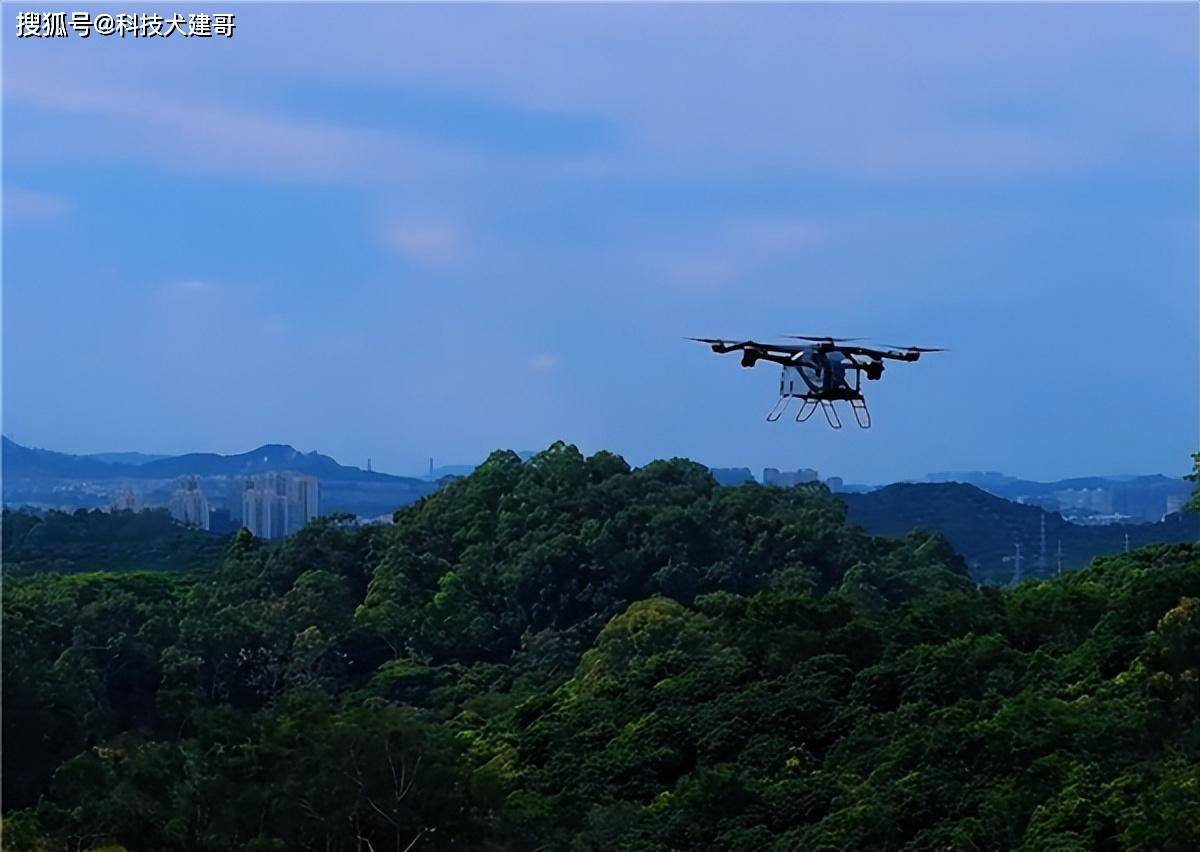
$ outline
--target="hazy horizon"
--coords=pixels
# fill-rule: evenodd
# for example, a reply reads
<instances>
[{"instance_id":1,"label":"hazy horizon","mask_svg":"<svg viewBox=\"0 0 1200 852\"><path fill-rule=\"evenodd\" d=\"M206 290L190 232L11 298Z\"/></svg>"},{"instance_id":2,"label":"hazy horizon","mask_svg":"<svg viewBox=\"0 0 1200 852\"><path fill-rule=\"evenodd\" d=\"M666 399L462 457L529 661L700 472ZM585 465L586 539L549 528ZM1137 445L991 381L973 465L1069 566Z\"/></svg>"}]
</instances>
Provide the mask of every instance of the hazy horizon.
<instances>
[{"instance_id":1,"label":"hazy horizon","mask_svg":"<svg viewBox=\"0 0 1200 852\"><path fill-rule=\"evenodd\" d=\"M425 466L418 470L396 470L381 468L371 456L358 460L333 456L317 447L309 448L297 446L286 441L265 441L240 449L225 451L198 449L174 453L154 453L138 449L71 451L21 441L6 433L7 438L30 449L45 450L79 456L115 456L133 454L165 458L191 454L241 455L268 445L289 446L302 453L317 453L331 457L340 464L366 470L368 458L374 471L398 476L420 478L428 473L428 458ZM931 475L950 473L998 473L1018 479L1046 482L1082 477L1115 478L1161 475L1179 479L1187 472L1096 470L1074 476L1062 477L1049 477L1033 474L1023 475L1012 471L973 467L951 468L934 468L911 475L892 479L865 477L858 479L846 477L835 471L817 469L822 479L839 477L849 484L883 485L904 481L920 481ZM767 463L758 467L738 462L719 464L700 458L690 459L712 468L747 468L760 481L764 467L775 468L785 471L815 467L810 464L799 463L793 464ZM588 448L576 446L585 456L603 450L617 453L636 468L657 459L667 459L678 455L669 454L642 459L635 459L615 449L607 447ZM434 468L476 466L485 460L486 456L472 459L444 458L433 458ZM493 451L512 451L520 454L537 453L547 449L547 445L540 447L495 447Z\"/></svg>"},{"instance_id":2,"label":"hazy horizon","mask_svg":"<svg viewBox=\"0 0 1200 852\"><path fill-rule=\"evenodd\" d=\"M3 429L19 443L63 452L240 453L273 442L406 476L435 465L478 463L494 448L541 449L560 437L588 453L607 448L635 463L679 455L716 467L810 467L853 483L915 479L938 470L993 470L1037 480L1120 473L1183 475L1200 440L1198 8L1194 5L360 6L238 5L231 40L17 39L12 25L3 38L4 250ZM775 400L778 372L765 364L748 371L683 336L768 337L789 333L870 336L883 342L951 347L866 385L875 428L763 421Z\"/></svg>"}]
</instances>

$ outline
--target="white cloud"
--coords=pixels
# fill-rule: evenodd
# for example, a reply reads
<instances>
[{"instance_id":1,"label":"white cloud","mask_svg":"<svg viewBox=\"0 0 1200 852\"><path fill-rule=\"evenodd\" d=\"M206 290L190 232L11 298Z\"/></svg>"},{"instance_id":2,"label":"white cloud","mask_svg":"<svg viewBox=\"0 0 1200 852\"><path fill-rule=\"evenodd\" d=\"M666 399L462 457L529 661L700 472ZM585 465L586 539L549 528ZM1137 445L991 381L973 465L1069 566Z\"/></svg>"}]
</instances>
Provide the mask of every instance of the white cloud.
<instances>
[{"instance_id":1,"label":"white cloud","mask_svg":"<svg viewBox=\"0 0 1200 852\"><path fill-rule=\"evenodd\" d=\"M653 275L660 275L669 283L697 293L711 293L719 291L736 280L743 270L738 259L729 253L682 248L675 250L671 249L649 253L643 257L643 264Z\"/></svg>"},{"instance_id":2,"label":"white cloud","mask_svg":"<svg viewBox=\"0 0 1200 852\"><path fill-rule=\"evenodd\" d=\"M815 175L883 182L940 180L973 184L1029 176L1070 176L1113 167L1160 169L1194 159L1195 133L1181 133L1180 110L1194 117L1194 14L1183 5L1136 10L1117 4L1069 9L1032 4L967 8L952 5L878 7L871 4L731 6L566 6L421 7L382 4L354 9L355 28L340 28L344 11L315 5L291 13L263 6L245 8L242 33L219 54L182 51L161 55L117 49L103 63L15 48L5 62L5 96L32 108L90 113L114 119L100 131L53 144L143 158L162 167L276 179L385 183L442 176L473 177L500 165L543 175L573 168L584 177L733 180L771 175ZM247 78L277 86L282 79L351 91L364 85L381 94L419 90L494 106L588 116L619 130L614 146L557 162L534 158L519 166L465 139L449 149L444 138L287 116L277 105L252 109ZM1040 104L1041 113L1007 109L1006 105ZM1146 138L1168 156L1144 156ZM321 43L321 51L295 50L296 43Z\"/></svg>"},{"instance_id":3,"label":"white cloud","mask_svg":"<svg viewBox=\"0 0 1200 852\"><path fill-rule=\"evenodd\" d=\"M444 223L401 220L391 222L384 226L382 236L384 244L394 251L406 257L423 263L441 265L457 259L460 253L461 245L460 230L454 226Z\"/></svg>"},{"instance_id":4,"label":"white cloud","mask_svg":"<svg viewBox=\"0 0 1200 852\"><path fill-rule=\"evenodd\" d=\"M843 220L826 220L797 216L725 218L696 227L687 233L634 249L633 256L636 265L668 283L696 293L717 293L744 280L751 280L762 266L784 260L795 260L810 256L844 239L856 227Z\"/></svg>"},{"instance_id":5,"label":"white cloud","mask_svg":"<svg viewBox=\"0 0 1200 852\"><path fill-rule=\"evenodd\" d=\"M57 144L74 155L132 158L168 171L192 174L232 174L260 180L317 183L344 183L391 182L448 173L469 173L474 157L406 135L293 117L270 110L249 108L198 95L187 102L175 98L164 81L149 85L142 79L100 82L81 72L63 74L59 69L19 68L8 74L4 86L5 102L41 110L70 113L92 122L73 139L57 139Z\"/></svg>"},{"instance_id":6,"label":"white cloud","mask_svg":"<svg viewBox=\"0 0 1200 852\"><path fill-rule=\"evenodd\" d=\"M164 287L170 293L185 295L204 295L214 293L217 289L216 285L209 282L194 279L169 282Z\"/></svg>"},{"instance_id":7,"label":"white cloud","mask_svg":"<svg viewBox=\"0 0 1200 852\"><path fill-rule=\"evenodd\" d=\"M529 358L527 362L530 369L534 371L543 373L551 371L558 367L559 361L557 356L545 353L539 353Z\"/></svg>"},{"instance_id":8,"label":"white cloud","mask_svg":"<svg viewBox=\"0 0 1200 852\"><path fill-rule=\"evenodd\" d=\"M3 192L3 212L6 219L21 220L41 220L57 218L68 211L69 206L65 200L57 196L21 187L4 187Z\"/></svg>"}]
</instances>

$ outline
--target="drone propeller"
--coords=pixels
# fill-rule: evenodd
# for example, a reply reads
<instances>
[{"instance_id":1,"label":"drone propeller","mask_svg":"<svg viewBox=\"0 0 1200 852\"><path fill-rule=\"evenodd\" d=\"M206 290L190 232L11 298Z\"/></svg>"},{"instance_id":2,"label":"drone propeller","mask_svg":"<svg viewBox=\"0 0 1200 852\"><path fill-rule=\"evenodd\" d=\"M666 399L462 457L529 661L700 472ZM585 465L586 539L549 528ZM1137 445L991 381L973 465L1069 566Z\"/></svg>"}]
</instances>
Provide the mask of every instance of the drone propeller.
<instances>
[{"instance_id":1,"label":"drone propeller","mask_svg":"<svg viewBox=\"0 0 1200 852\"><path fill-rule=\"evenodd\" d=\"M843 338L827 336L786 335L782 335L787 338L792 339L806 340L818 342L849 342L865 340L866 338L859 337L851 338Z\"/></svg>"},{"instance_id":2,"label":"drone propeller","mask_svg":"<svg viewBox=\"0 0 1200 852\"><path fill-rule=\"evenodd\" d=\"M904 346L893 344L882 343L878 345L888 348L920 353L929 352L938 352L951 351L947 348L926 347L914 346Z\"/></svg>"}]
</instances>

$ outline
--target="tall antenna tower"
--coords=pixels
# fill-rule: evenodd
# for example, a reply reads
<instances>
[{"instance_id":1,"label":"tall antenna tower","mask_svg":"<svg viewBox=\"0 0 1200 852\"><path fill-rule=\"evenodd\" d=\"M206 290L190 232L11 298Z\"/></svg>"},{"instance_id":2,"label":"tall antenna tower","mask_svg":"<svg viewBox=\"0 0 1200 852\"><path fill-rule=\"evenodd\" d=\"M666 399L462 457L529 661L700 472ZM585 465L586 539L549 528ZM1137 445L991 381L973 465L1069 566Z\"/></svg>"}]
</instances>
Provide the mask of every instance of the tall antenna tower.
<instances>
[{"instance_id":1,"label":"tall antenna tower","mask_svg":"<svg viewBox=\"0 0 1200 852\"><path fill-rule=\"evenodd\" d=\"M1127 531L1124 535L1124 552L1128 553L1130 549L1129 535Z\"/></svg>"},{"instance_id":2,"label":"tall antenna tower","mask_svg":"<svg viewBox=\"0 0 1200 852\"><path fill-rule=\"evenodd\" d=\"M1061 577L1063 560L1062 559L1062 549L1061 538L1059 538L1057 544L1057 575Z\"/></svg>"},{"instance_id":3,"label":"tall antenna tower","mask_svg":"<svg viewBox=\"0 0 1200 852\"><path fill-rule=\"evenodd\" d=\"M1010 585L1018 585L1022 580L1022 562L1023 560L1021 546L1020 542L1015 542L1015 555L1012 557L1014 562L1014 572L1010 581Z\"/></svg>"}]
</instances>

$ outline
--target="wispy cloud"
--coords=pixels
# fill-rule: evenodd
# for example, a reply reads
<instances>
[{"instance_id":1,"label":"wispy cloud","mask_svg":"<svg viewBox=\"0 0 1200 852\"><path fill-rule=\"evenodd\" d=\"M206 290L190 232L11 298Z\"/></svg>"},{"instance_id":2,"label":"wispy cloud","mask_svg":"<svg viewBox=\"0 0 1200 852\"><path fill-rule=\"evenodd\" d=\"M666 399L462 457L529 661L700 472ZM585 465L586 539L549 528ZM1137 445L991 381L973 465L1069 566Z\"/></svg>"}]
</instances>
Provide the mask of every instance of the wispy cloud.
<instances>
[{"instance_id":1,"label":"wispy cloud","mask_svg":"<svg viewBox=\"0 0 1200 852\"><path fill-rule=\"evenodd\" d=\"M24 73L19 69L8 75L4 88L6 102L44 111L69 113L94 123L74 141L60 140L59 145L77 145L80 153L96 154L97 149L173 172L196 174L230 174L262 180L337 183L389 182L471 169L472 156L443 144L435 145L407 135L293 117L266 109L248 107L201 97L184 103L167 92L142 82L122 81L101 86L75 77Z\"/></svg>"},{"instance_id":2,"label":"wispy cloud","mask_svg":"<svg viewBox=\"0 0 1200 852\"><path fill-rule=\"evenodd\" d=\"M559 364L559 358L555 355L544 353L540 353L530 357L527 362L529 367L532 371L542 373L549 372L557 368Z\"/></svg>"},{"instance_id":3,"label":"wispy cloud","mask_svg":"<svg viewBox=\"0 0 1200 852\"><path fill-rule=\"evenodd\" d=\"M58 218L69 210L69 204L61 197L21 187L3 187L3 212L6 219L19 221L24 220L41 220Z\"/></svg>"},{"instance_id":4,"label":"wispy cloud","mask_svg":"<svg viewBox=\"0 0 1200 852\"><path fill-rule=\"evenodd\" d=\"M632 250L635 264L653 276L660 276L665 283L698 293L715 293L753 276L757 269L782 261L806 258L840 241L856 227L847 222L799 216L721 218L714 222L700 223L685 233L677 233L651 243L644 240L642 245Z\"/></svg>"},{"instance_id":5,"label":"wispy cloud","mask_svg":"<svg viewBox=\"0 0 1200 852\"><path fill-rule=\"evenodd\" d=\"M455 260L459 255L461 248L461 234L457 227L446 223L405 220L397 220L385 224L382 233L382 240L387 247L405 257L422 263L440 265Z\"/></svg>"},{"instance_id":6,"label":"wispy cloud","mask_svg":"<svg viewBox=\"0 0 1200 852\"><path fill-rule=\"evenodd\" d=\"M6 98L27 106L110 119L99 134L75 142L142 158L160 167L283 180L386 183L497 167L543 174L560 168L593 178L730 179L785 173L889 183L919 181L990 183L1016 177L1073 176L1121 164L1160 169L1169 164L1137 159L1137 139L1165 135L1174 165L1194 155L1195 133L1179 136L1174 119L1179 101L1195 92L1193 26L1163 26L1187 13L1180 10L1018 8L965 10L946 5L918 10L844 6L581 7L531 11L518 7L462 10L389 6L356 9L354 38L331 37L342 11L308 6L277 28L269 6L246 9L246 41L220 58L156 57L148 78L146 54L115 53L99 73L95 62L14 52L6 58ZM255 104L256 88L240 81L286 76L308 87L304 110L290 110L276 96ZM327 92L370 86L371 106L351 109ZM1148 62L1115 63L1135 42L1160 45ZM507 155L547 151L580 153L558 162L542 155L517 164ZM1002 107L1032 96L1042 104L1037 114ZM1028 31L1069 31L1077 38L1028 39ZM305 38L322 44L319 53L294 49ZM621 66L614 74L613 47L620 49Z\"/></svg>"},{"instance_id":7,"label":"wispy cloud","mask_svg":"<svg viewBox=\"0 0 1200 852\"><path fill-rule=\"evenodd\" d=\"M217 285L210 282L194 279L170 281L162 286L166 294L179 295L188 295L197 296L214 294L217 290Z\"/></svg>"}]
</instances>

